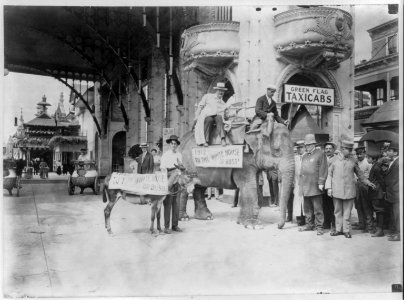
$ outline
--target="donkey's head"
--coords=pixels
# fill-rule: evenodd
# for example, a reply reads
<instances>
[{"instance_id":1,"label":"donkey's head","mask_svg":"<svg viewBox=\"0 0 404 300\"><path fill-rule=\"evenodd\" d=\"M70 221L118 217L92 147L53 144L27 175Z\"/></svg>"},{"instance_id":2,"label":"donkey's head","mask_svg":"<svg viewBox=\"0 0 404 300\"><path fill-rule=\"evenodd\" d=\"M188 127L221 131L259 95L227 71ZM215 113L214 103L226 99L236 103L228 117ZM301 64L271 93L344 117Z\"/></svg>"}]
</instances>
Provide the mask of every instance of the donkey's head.
<instances>
[{"instance_id":1,"label":"donkey's head","mask_svg":"<svg viewBox=\"0 0 404 300\"><path fill-rule=\"evenodd\" d=\"M188 172L182 163L178 162L178 164L174 164L176 168L176 170L172 171L169 178L168 179L168 184L170 189L173 185L178 184L182 190L183 189L186 188L190 193L193 189L193 177L195 177L192 173Z\"/></svg>"}]
</instances>

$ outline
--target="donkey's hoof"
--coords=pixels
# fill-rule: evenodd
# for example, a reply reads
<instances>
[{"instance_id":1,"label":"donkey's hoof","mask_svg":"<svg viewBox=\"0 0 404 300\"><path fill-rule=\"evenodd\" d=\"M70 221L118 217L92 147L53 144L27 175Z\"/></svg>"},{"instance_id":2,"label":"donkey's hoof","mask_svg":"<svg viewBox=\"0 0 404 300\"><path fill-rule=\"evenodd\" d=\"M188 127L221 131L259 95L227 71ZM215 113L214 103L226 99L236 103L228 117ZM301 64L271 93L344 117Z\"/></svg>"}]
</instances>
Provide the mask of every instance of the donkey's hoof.
<instances>
[{"instance_id":1,"label":"donkey's hoof","mask_svg":"<svg viewBox=\"0 0 404 300\"><path fill-rule=\"evenodd\" d=\"M113 233L111 229L107 229L107 231L109 235L113 235Z\"/></svg>"}]
</instances>

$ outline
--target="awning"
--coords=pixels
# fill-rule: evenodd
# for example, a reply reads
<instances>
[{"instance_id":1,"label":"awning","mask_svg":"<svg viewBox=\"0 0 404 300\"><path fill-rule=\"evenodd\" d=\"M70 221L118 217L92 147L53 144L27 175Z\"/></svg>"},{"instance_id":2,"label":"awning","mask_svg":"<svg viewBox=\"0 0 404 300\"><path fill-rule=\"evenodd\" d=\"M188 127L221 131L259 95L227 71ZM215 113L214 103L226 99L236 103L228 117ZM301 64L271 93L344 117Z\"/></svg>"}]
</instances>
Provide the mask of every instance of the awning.
<instances>
[{"instance_id":1,"label":"awning","mask_svg":"<svg viewBox=\"0 0 404 300\"><path fill-rule=\"evenodd\" d=\"M388 123L395 122L399 122L399 101L389 101L387 102L386 102L367 119L366 121L362 122L362 125L367 125L381 123L390 122Z\"/></svg>"}]
</instances>

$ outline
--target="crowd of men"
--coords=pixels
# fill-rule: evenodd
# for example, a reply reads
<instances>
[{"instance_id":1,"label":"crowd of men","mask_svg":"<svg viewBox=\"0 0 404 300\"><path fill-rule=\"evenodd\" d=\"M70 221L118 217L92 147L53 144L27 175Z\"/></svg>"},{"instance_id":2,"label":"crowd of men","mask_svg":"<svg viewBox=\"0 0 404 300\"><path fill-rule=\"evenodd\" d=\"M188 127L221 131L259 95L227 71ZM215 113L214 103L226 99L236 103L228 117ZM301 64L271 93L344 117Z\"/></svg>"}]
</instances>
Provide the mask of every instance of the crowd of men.
<instances>
[{"instance_id":1,"label":"crowd of men","mask_svg":"<svg viewBox=\"0 0 404 300\"><path fill-rule=\"evenodd\" d=\"M296 176L292 196L288 206L288 220L292 221L292 216L296 214L298 225L305 225L299 231L309 231L316 230L317 235L324 235L324 229L331 229L331 236L344 235L347 239L352 237L351 231L352 227L371 233L373 238L384 236L384 228L390 228L390 241L400 241L399 192L399 183L398 141L390 141L389 149L385 149L384 156L382 152L372 153L366 153L365 148L360 148L353 151L354 141L342 140L339 151L334 143L329 142L322 145L318 144L313 134L307 134L304 141L297 141L295 149ZM194 122L196 145L209 147L209 139L214 123L219 131L222 146L226 146L225 137L224 122L230 115L225 113L232 106L223 100L224 93L227 89L224 83L219 82L213 88L215 92L204 96L198 106ZM272 98L276 90L276 86L269 85L265 94L257 99L255 107L255 115L249 127L250 131L259 128L269 114L273 114L274 121L289 126L289 121L281 118L278 114L276 103ZM266 173L268 179L272 203L278 205L278 174L275 170ZM359 223L351 225L351 213L354 205L358 213ZM259 171L257 175L258 193L258 198L262 198L262 178Z\"/></svg>"},{"instance_id":2,"label":"crowd of men","mask_svg":"<svg viewBox=\"0 0 404 300\"><path fill-rule=\"evenodd\" d=\"M294 215L299 225L304 225L299 231L317 231L317 235L322 235L325 229L331 229L330 236L344 235L347 239L352 237L352 229L361 230L366 233L370 233L372 237L384 237L386 228L390 231L388 241L400 241L399 177L399 147L397 141L390 141L388 148L383 148L379 151L370 151L366 153L364 146L354 150L354 142L342 140L339 151L334 143L328 142L323 145L317 143L313 134L307 134L304 141L298 141L295 146L295 156L296 168L295 185L289 205L289 222ZM351 213L354 206L357 211L358 217L358 223L351 225ZM304 214L304 222L301 220Z\"/></svg>"}]
</instances>

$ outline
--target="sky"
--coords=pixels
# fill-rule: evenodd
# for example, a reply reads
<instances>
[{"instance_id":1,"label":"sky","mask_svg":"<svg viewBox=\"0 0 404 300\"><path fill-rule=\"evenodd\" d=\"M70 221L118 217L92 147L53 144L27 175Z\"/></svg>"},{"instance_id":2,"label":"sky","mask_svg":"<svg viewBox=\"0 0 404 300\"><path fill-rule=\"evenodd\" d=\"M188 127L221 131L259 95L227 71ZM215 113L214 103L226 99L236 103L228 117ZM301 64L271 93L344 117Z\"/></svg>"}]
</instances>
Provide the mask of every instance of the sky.
<instances>
[{"instance_id":1,"label":"sky","mask_svg":"<svg viewBox=\"0 0 404 300\"><path fill-rule=\"evenodd\" d=\"M60 95L63 91L65 102L65 109L68 110L68 100L70 92L68 88L58 81L50 77L30 75L10 72L3 77L2 109L3 141L7 141L8 137L15 133L14 120L15 117L20 118L20 112L22 107L24 120L26 123L35 117L36 109L36 103L42 101L43 95L46 95L48 103L53 105L47 108L49 113L53 114L56 110ZM354 18L355 26L355 63L359 63L362 59L371 59L371 40L367 31L369 29L387 21L398 17L398 15L388 15L387 5L357 5L355 8L355 14Z\"/></svg>"}]
</instances>

